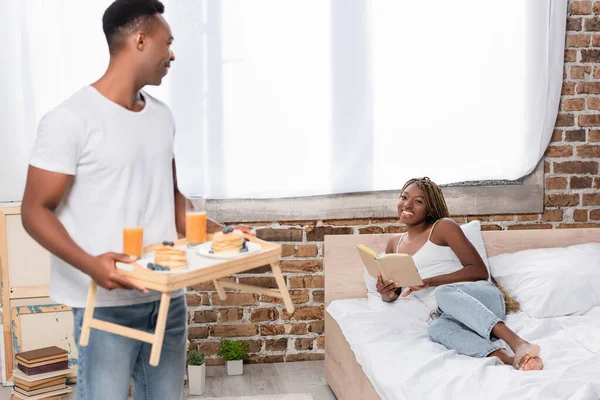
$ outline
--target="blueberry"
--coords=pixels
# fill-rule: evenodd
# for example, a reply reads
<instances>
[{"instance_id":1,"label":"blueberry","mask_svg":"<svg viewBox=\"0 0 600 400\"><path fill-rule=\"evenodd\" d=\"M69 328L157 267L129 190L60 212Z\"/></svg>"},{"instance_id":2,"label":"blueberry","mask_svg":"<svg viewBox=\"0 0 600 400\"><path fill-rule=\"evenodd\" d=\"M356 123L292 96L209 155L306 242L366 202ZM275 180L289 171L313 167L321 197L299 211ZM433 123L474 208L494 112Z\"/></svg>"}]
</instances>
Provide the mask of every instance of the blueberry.
<instances>
[{"instance_id":1,"label":"blueberry","mask_svg":"<svg viewBox=\"0 0 600 400\"><path fill-rule=\"evenodd\" d=\"M210 254L214 254L214 251L213 250L209 250L208 253Z\"/></svg>"},{"instance_id":2,"label":"blueberry","mask_svg":"<svg viewBox=\"0 0 600 400\"><path fill-rule=\"evenodd\" d=\"M240 253L248 252L248 248L247 247L243 247L240 249Z\"/></svg>"},{"instance_id":3,"label":"blueberry","mask_svg":"<svg viewBox=\"0 0 600 400\"><path fill-rule=\"evenodd\" d=\"M162 245L167 246L168 246L170 242L168 241L164 241L163 240Z\"/></svg>"},{"instance_id":4,"label":"blueberry","mask_svg":"<svg viewBox=\"0 0 600 400\"><path fill-rule=\"evenodd\" d=\"M156 270L156 266L157 267L155 264L151 263L150 262L147 266L148 269L151 270Z\"/></svg>"},{"instance_id":5,"label":"blueberry","mask_svg":"<svg viewBox=\"0 0 600 400\"><path fill-rule=\"evenodd\" d=\"M173 242L168 242L168 246L169 246L173 247L175 243Z\"/></svg>"},{"instance_id":6,"label":"blueberry","mask_svg":"<svg viewBox=\"0 0 600 400\"><path fill-rule=\"evenodd\" d=\"M226 234L229 233L233 232L234 228L232 227L228 227L224 228L222 232Z\"/></svg>"}]
</instances>

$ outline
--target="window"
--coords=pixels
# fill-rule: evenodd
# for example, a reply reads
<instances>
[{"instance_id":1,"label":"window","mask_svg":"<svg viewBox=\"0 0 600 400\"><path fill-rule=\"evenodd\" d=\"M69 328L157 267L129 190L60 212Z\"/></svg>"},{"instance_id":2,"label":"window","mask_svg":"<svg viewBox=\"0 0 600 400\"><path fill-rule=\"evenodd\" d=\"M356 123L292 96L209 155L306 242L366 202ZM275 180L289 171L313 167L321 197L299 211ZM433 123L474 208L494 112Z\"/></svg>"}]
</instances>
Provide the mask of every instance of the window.
<instances>
[{"instance_id":1,"label":"window","mask_svg":"<svg viewBox=\"0 0 600 400\"><path fill-rule=\"evenodd\" d=\"M564 44L566 1L489 3L472 0L450 2L439 0L426 2L315 0L291 1L267 0L248 2L234 0L223 2L206 2L193 11L183 2L167 1L167 18L175 29L177 61L169 79L160 90L173 107L178 123L178 163L185 165L180 179L183 191L203 192L216 199L257 198L281 198L394 190L410 177L427 175L441 184L478 180L518 179L534 171L549 141L556 117L562 80L562 51ZM196 30L187 29L192 14L203 15Z\"/></svg>"},{"instance_id":2,"label":"window","mask_svg":"<svg viewBox=\"0 0 600 400\"><path fill-rule=\"evenodd\" d=\"M488 3L474 0L417 2L320 0L194 1L165 0L166 16L174 32L176 63L161 87L147 89L169 103L176 116L178 131L176 150L180 185L185 193L204 193L227 204L238 204L236 199L292 198L304 202L307 196L334 196L350 193L372 196L397 189L410 177L427 175L441 184L472 180L520 178L534 170L549 140L556 116L562 79L562 58L567 0ZM4 37L15 37L7 52L16 63L4 66L14 78L0 96L10 117L1 122L3 132L19 132L4 146L10 168L23 172L39 118L49 109L101 75L109 59L101 28L101 14L111 1L84 2L66 0L59 3L13 2L3 20ZM24 172L17 178L10 195L1 192L0 199L20 199L19 183L24 183ZM18 146L20 157L12 158L14 146ZM522 187L536 177L510 187Z\"/></svg>"}]
</instances>

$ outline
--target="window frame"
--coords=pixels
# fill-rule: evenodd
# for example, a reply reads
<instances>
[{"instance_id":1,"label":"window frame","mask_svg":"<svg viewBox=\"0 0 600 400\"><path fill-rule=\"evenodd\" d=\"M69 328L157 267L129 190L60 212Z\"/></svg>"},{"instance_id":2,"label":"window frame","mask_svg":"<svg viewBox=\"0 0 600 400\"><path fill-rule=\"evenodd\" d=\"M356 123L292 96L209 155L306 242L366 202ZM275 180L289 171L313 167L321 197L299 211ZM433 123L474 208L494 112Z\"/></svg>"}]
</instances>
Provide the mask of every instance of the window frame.
<instances>
[{"instance_id":1,"label":"window frame","mask_svg":"<svg viewBox=\"0 0 600 400\"><path fill-rule=\"evenodd\" d=\"M392 190L317 196L280 198L272 199L220 199L208 200L208 216L220 222L296 221L333 219L384 218L397 217L396 205L400 190ZM532 173L516 181L504 181L498 184L486 181L444 186L442 190L452 216L539 213L544 212L544 163L542 159Z\"/></svg>"}]
</instances>

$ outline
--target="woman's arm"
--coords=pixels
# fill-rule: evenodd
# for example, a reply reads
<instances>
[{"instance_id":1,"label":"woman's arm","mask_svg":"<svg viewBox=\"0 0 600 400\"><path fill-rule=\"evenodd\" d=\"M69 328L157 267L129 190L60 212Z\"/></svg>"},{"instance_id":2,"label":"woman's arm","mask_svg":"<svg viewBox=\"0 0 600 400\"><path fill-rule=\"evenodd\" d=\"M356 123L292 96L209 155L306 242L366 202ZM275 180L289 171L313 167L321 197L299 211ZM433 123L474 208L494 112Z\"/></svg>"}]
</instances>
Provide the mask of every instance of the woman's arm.
<instances>
[{"instance_id":1,"label":"woman's arm","mask_svg":"<svg viewBox=\"0 0 600 400\"><path fill-rule=\"evenodd\" d=\"M438 286L451 283L459 282L484 280L488 279L489 274L481 257L471 242L467 239L459 225L455 221L446 218L437 222L433 235L434 241L443 245L449 246L457 256L464 267L456 272L437 276L427 279L428 286Z\"/></svg>"}]
</instances>

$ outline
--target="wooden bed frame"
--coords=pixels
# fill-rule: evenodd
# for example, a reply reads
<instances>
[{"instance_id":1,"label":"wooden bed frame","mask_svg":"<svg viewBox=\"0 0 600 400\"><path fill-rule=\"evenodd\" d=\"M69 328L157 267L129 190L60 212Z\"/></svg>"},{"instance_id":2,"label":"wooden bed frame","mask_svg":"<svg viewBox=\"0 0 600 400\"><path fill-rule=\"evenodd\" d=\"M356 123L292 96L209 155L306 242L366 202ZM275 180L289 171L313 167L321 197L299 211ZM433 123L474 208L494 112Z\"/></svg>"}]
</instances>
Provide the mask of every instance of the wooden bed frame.
<instances>
[{"instance_id":1,"label":"wooden bed frame","mask_svg":"<svg viewBox=\"0 0 600 400\"><path fill-rule=\"evenodd\" d=\"M390 234L381 234L377 235L341 235L325 237L325 300L326 306L334 300L367 297L363 277L363 265L356 249L356 244L363 244L379 252L383 252ZM325 378L339 400L375 400L380 398L373 386L357 361L339 326L329 314L325 312L325 333L326 337L325 362ZM482 232L488 257L535 248L563 247L580 243L600 242L600 228L587 229L528 230L510 231L496 231Z\"/></svg>"}]
</instances>

